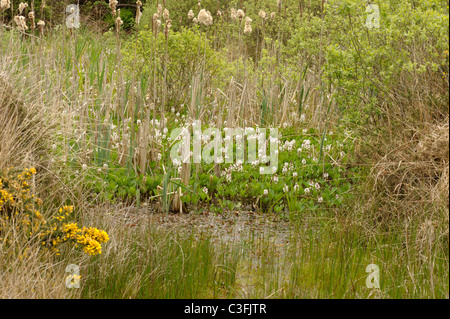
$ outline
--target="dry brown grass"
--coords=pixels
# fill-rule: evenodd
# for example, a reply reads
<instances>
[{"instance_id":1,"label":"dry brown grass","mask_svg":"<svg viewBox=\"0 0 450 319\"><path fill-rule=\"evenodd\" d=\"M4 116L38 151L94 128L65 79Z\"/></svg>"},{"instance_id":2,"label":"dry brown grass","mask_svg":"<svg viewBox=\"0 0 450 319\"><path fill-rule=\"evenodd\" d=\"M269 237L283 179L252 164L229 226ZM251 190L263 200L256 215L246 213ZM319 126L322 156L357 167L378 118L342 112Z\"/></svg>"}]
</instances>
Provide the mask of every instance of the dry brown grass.
<instances>
[{"instance_id":1,"label":"dry brown grass","mask_svg":"<svg viewBox=\"0 0 450 319\"><path fill-rule=\"evenodd\" d=\"M46 154L48 154L48 144L51 128L45 120L43 112L39 112L39 105L26 103L20 93L16 91L10 83L9 78L4 74L0 74L0 126L2 129L0 131L0 169L4 169L11 166L18 167L26 167L43 165L46 160Z\"/></svg>"},{"instance_id":2,"label":"dry brown grass","mask_svg":"<svg viewBox=\"0 0 450 319\"><path fill-rule=\"evenodd\" d=\"M390 201L408 203L417 209L421 206L436 205L448 208L448 182L449 160L449 123L447 118L444 123L427 124L422 127L398 133L397 139L392 139L390 144L386 144L385 154L379 159L372 169L372 174L375 179L375 191L385 193Z\"/></svg>"}]
</instances>

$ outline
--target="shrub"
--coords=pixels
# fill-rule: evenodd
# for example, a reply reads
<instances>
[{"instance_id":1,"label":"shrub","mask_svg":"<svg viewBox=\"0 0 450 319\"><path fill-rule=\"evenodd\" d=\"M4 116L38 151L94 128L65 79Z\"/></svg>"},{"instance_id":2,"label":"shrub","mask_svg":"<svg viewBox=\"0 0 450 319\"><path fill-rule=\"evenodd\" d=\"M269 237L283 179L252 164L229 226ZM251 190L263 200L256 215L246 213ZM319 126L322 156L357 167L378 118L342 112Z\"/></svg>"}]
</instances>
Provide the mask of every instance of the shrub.
<instances>
[{"instance_id":1,"label":"shrub","mask_svg":"<svg viewBox=\"0 0 450 319\"><path fill-rule=\"evenodd\" d=\"M0 242L11 248L29 245L36 243L44 250L50 250L59 255L61 246L64 244L70 243L77 247L81 247L83 251L90 255L101 254L101 244L107 242L109 238L106 232L95 228L79 228L77 224L73 222L67 222L67 220L73 217L74 206L64 206L60 208L58 213L54 215L46 214L43 211L42 200L37 197L33 191L32 186L36 172L34 168L24 169L19 175L11 169L4 171L0 171Z\"/></svg>"},{"instance_id":2,"label":"shrub","mask_svg":"<svg viewBox=\"0 0 450 319\"><path fill-rule=\"evenodd\" d=\"M445 53L448 48L448 11L447 2L437 0L416 2L404 0L383 2L379 3L380 19L380 27L368 28L365 21L370 13L366 13L366 3L362 1L347 0L343 1L330 1L326 8L325 23L328 40L328 44L325 52L326 62L324 72L326 79L338 90L337 99L343 109L347 109L351 120L357 124L366 124L371 115L376 115L381 108L396 105L407 107L417 103L442 109L443 101L439 101L437 105L433 105L432 98L440 94L444 96L449 84L441 78L448 67L448 57ZM406 113L415 113L417 109L409 107Z\"/></svg>"},{"instance_id":3,"label":"shrub","mask_svg":"<svg viewBox=\"0 0 450 319\"><path fill-rule=\"evenodd\" d=\"M217 87L224 84L229 77L233 74L232 70L232 66L228 65L224 55L213 50L208 39L197 28L193 30L183 30L179 32L171 32L167 40L167 49L166 47L166 40L163 33L159 33L156 39L151 30L146 30L140 31L138 35L126 42L123 49L124 63L127 70L135 70L152 77L156 66L156 73L160 82L164 79L164 69L167 65L167 77L166 81L168 96L168 100L175 104L184 102L190 95L189 87L195 75L202 72L204 81L210 83ZM167 64L165 62L165 58L166 48L167 50Z\"/></svg>"}]
</instances>

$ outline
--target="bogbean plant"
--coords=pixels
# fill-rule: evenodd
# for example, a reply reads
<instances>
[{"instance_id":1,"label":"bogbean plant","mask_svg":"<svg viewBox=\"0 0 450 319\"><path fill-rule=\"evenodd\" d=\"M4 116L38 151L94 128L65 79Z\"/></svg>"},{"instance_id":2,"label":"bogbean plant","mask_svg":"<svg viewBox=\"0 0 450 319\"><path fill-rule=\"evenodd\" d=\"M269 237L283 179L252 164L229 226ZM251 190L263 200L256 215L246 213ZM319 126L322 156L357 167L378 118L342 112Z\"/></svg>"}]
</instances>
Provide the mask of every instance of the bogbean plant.
<instances>
[{"instance_id":1,"label":"bogbean plant","mask_svg":"<svg viewBox=\"0 0 450 319\"><path fill-rule=\"evenodd\" d=\"M351 167L351 159L355 138L350 131L320 133L316 130L303 125L303 129L295 128L279 128L280 133L277 170L274 174L260 175L260 162L236 162L236 158L230 163L221 163L217 172L214 163L208 164L203 161L198 164L190 163L191 177L188 185L182 187L182 200L190 209L205 208L220 212L246 206L250 206L262 212L274 212L289 216L295 216L307 211L324 212L344 204L352 198L355 185L359 177L364 173L360 167ZM139 174L128 168L116 165L111 162L110 166L86 168L84 173L88 186L103 199L111 201L119 200L130 202L143 201L156 202L161 194L157 189L163 185L163 181L170 172L169 182L174 190L180 187L179 175L181 163L173 163L169 153L175 141L171 140L169 131L182 126L187 117L178 113L167 121L173 124L159 136L159 143L163 144L161 159L151 162L147 171ZM202 146L209 142L206 136L202 136ZM236 155L236 145L233 145L233 154ZM204 125L201 130L205 131L208 127ZM267 154L269 154L269 144L267 144Z\"/></svg>"},{"instance_id":2,"label":"bogbean plant","mask_svg":"<svg viewBox=\"0 0 450 319\"><path fill-rule=\"evenodd\" d=\"M210 164L202 163L202 171L197 179L191 180L190 186L193 191L185 193L182 199L186 204L213 203L211 209L217 211L223 211L245 206L265 212L273 212L280 213L286 216L299 216L302 212L309 211L323 212L343 205L347 200L351 200L353 187L362 172L361 168L353 168L349 167L351 153L354 146L354 139L349 131L342 135L332 132L322 136L313 129L305 129L299 132L294 129L282 130L281 137L279 141L278 166L275 174L260 175L260 162L246 163L219 164L221 169L219 176L214 175L214 163Z\"/></svg>"}]
</instances>

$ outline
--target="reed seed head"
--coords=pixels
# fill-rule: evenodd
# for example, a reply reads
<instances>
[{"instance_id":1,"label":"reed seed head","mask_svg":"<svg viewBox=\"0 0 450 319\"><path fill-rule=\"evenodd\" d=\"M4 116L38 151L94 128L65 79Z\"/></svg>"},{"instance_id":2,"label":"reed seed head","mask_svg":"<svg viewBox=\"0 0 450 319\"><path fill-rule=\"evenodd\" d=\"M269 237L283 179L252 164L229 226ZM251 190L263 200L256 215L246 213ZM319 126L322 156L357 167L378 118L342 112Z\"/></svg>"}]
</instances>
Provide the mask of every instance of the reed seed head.
<instances>
[{"instance_id":1,"label":"reed seed head","mask_svg":"<svg viewBox=\"0 0 450 319\"><path fill-rule=\"evenodd\" d=\"M265 11L261 10L260 10L259 14L258 14L260 18L265 19L266 19L267 15Z\"/></svg>"},{"instance_id":2,"label":"reed seed head","mask_svg":"<svg viewBox=\"0 0 450 319\"><path fill-rule=\"evenodd\" d=\"M245 22L244 30L244 34L251 34L252 30L251 24L252 20L250 17L246 17Z\"/></svg>"},{"instance_id":3,"label":"reed seed head","mask_svg":"<svg viewBox=\"0 0 450 319\"><path fill-rule=\"evenodd\" d=\"M163 16L166 21L169 20L169 10L168 12L167 8L165 8L163 14Z\"/></svg>"},{"instance_id":4,"label":"reed seed head","mask_svg":"<svg viewBox=\"0 0 450 319\"><path fill-rule=\"evenodd\" d=\"M3 10L11 8L10 7L10 0L1 0L0 3L0 9L4 9Z\"/></svg>"},{"instance_id":5,"label":"reed seed head","mask_svg":"<svg viewBox=\"0 0 450 319\"><path fill-rule=\"evenodd\" d=\"M275 19L276 15L276 13L275 12L271 12L271 19Z\"/></svg>"},{"instance_id":6,"label":"reed seed head","mask_svg":"<svg viewBox=\"0 0 450 319\"><path fill-rule=\"evenodd\" d=\"M230 12L230 16L232 20L236 20L237 18L237 13L235 9L233 8L231 8Z\"/></svg>"},{"instance_id":7,"label":"reed seed head","mask_svg":"<svg viewBox=\"0 0 450 319\"><path fill-rule=\"evenodd\" d=\"M170 20L167 20L165 27L165 37L167 41L169 34L170 27L171 29L172 20L168 19Z\"/></svg>"},{"instance_id":8,"label":"reed seed head","mask_svg":"<svg viewBox=\"0 0 450 319\"><path fill-rule=\"evenodd\" d=\"M120 28L123 24L123 21L120 16L120 9L118 9L117 12L117 17L115 21L116 27L116 32L118 33L120 32Z\"/></svg>"},{"instance_id":9,"label":"reed seed head","mask_svg":"<svg viewBox=\"0 0 450 319\"><path fill-rule=\"evenodd\" d=\"M117 0L109 0L109 6L111 10L113 16L115 17L116 15L116 9L118 2Z\"/></svg>"},{"instance_id":10,"label":"reed seed head","mask_svg":"<svg viewBox=\"0 0 450 319\"><path fill-rule=\"evenodd\" d=\"M25 32L28 28L28 26L26 24L25 17L23 16L16 16L15 15L14 20L17 25L17 27L20 31Z\"/></svg>"},{"instance_id":11,"label":"reed seed head","mask_svg":"<svg viewBox=\"0 0 450 319\"><path fill-rule=\"evenodd\" d=\"M37 24L38 27L41 35L42 37L44 33L44 30L45 22L41 20L39 20Z\"/></svg>"},{"instance_id":12,"label":"reed seed head","mask_svg":"<svg viewBox=\"0 0 450 319\"><path fill-rule=\"evenodd\" d=\"M22 14L23 10L28 7L28 4L26 3L21 2L19 5L19 14Z\"/></svg>"},{"instance_id":13,"label":"reed seed head","mask_svg":"<svg viewBox=\"0 0 450 319\"><path fill-rule=\"evenodd\" d=\"M212 25L213 23L213 19L210 13L204 9L201 9L198 15L198 22L203 24L207 26Z\"/></svg>"},{"instance_id":14,"label":"reed seed head","mask_svg":"<svg viewBox=\"0 0 450 319\"><path fill-rule=\"evenodd\" d=\"M245 12L241 9L238 9L237 12L237 17L242 20L245 16Z\"/></svg>"},{"instance_id":15,"label":"reed seed head","mask_svg":"<svg viewBox=\"0 0 450 319\"><path fill-rule=\"evenodd\" d=\"M142 16L142 12L140 10L141 5L142 7L142 2L138 0L136 3L137 8L136 13L136 25L139 25L140 24L140 20Z\"/></svg>"},{"instance_id":16,"label":"reed seed head","mask_svg":"<svg viewBox=\"0 0 450 319\"><path fill-rule=\"evenodd\" d=\"M33 31L35 28L35 15L34 11L30 11L32 12L29 12L28 16L30 20L31 24L31 27Z\"/></svg>"},{"instance_id":17,"label":"reed seed head","mask_svg":"<svg viewBox=\"0 0 450 319\"><path fill-rule=\"evenodd\" d=\"M188 15L188 19L192 20L193 19L195 15L193 11L191 10L189 10Z\"/></svg>"}]
</instances>

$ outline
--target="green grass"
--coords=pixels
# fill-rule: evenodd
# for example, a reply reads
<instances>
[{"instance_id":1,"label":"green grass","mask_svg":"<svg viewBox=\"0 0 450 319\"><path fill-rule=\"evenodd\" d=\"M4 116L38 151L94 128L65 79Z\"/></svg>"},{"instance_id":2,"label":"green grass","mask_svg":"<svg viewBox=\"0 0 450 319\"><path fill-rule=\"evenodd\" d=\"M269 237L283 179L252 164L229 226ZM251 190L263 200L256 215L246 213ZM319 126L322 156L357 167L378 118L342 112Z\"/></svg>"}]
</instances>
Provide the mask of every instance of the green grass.
<instances>
[{"instance_id":1,"label":"green grass","mask_svg":"<svg viewBox=\"0 0 450 319\"><path fill-rule=\"evenodd\" d=\"M448 252L437 241L431 249L420 251L416 243L419 238L418 229L413 229L407 234L400 228L368 235L356 223L331 217L305 216L304 222L297 222L284 239L275 228L268 232L254 231L230 241L221 240L207 232L203 233L194 232L185 235L175 229L168 232L149 227L143 227L126 234L114 250L109 250L103 255L90 259L84 267L83 285L80 297L89 298L448 298ZM380 270L380 289L370 289L366 287L366 267L370 264L376 264Z\"/></svg>"}]
</instances>

